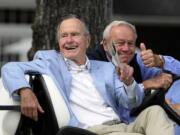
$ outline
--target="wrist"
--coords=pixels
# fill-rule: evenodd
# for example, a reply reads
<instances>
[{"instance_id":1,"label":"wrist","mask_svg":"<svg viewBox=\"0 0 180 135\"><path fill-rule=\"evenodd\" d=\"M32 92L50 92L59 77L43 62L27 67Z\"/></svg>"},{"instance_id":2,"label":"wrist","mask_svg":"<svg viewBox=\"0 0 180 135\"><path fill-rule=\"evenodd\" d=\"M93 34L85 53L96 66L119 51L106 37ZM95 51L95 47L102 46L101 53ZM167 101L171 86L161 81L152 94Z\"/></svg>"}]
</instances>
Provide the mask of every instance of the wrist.
<instances>
[{"instance_id":1,"label":"wrist","mask_svg":"<svg viewBox=\"0 0 180 135\"><path fill-rule=\"evenodd\" d=\"M18 95L20 95L24 92L29 91L27 90L31 91L31 89L29 88L22 88L18 90Z\"/></svg>"},{"instance_id":2,"label":"wrist","mask_svg":"<svg viewBox=\"0 0 180 135\"><path fill-rule=\"evenodd\" d=\"M134 78L132 77L129 83L129 85L132 85L134 81Z\"/></svg>"},{"instance_id":3,"label":"wrist","mask_svg":"<svg viewBox=\"0 0 180 135\"><path fill-rule=\"evenodd\" d=\"M158 66L159 68L163 68L165 62L163 56L162 55L158 55L159 60L158 64L159 62Z\"/></svg>"},{"instance_id":4,"label":"wrist","mask_svg":"<svg viewBox=\"0 0 180 135\"><path fill-rule=\"evenodd\" d=\"M149 83L148 85L148 80L144 81L144 82L140 84L141 88L145 89L144 90L144 91L148 91L150 88Z\"/></svg>"}]
</instances>

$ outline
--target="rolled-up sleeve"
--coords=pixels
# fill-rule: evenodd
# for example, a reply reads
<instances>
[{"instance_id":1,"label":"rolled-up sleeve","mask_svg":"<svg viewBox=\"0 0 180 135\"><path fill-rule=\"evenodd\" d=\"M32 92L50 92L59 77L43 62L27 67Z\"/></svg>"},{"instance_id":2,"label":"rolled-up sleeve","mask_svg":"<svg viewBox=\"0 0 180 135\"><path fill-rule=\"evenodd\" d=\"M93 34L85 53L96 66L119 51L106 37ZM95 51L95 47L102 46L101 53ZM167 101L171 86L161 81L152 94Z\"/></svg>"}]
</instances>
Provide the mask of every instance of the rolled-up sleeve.
<instances>
[{"instance_id":1,"label":"rolled-up sleeve","mask_svg":"<svg viewBox=\"0 0 180 135\"><path fill-rule=\"evenodd\" d=\"M133 82L131 85L127 86L122 82L120 80L116 80L116 83L119 84L119 85L115 85L118 86L119 86L119 87L116 88L116 95L118 99L119 103L119 105L126 107L124 108L129 108L129 109L139 106L141 104L144 97L144 90L137 84L135 80ZM120 86L120 82L122 84L120 88Z\"/></svg>"},{"instance_id":2,"label":"rolled-up sleeve","mask_svg":"<svg viewBox=\"0 0 180 135\"><path fill-rule=\"evenodd\" d=\"M45 62L41 59L37 57L37 58L32 61L28 62L10 62L4 65L1 70L2 75L2 79L4 86L8 91L9 89L10 94L12 95L14 91L16 91L21 88L28 87L30 87L29 83L25 77L25 74L28 72L37 72L42 74L47 72L46 71L47 67Z\"/></svg>"}]
</instances>

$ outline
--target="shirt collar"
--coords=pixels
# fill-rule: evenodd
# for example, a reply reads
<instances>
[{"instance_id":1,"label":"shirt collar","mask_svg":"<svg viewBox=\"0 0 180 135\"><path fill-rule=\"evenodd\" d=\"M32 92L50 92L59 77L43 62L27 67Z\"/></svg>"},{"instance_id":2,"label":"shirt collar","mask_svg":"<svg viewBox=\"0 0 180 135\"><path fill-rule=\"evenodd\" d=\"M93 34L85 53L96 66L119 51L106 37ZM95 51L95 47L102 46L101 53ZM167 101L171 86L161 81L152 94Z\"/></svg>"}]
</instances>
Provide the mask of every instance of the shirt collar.
<instances>
[{"instance_id":1,"label":"shirt collar","mask_svg":"<svg viewBox=\"0 0 180 135\"><path fill-rule=\"evenodd\" d=\"M90 62L87 56L86 57L86 63L83 65L78 66L80 65L78 65L73 61L64 57L65 62L69 71L78 71L76 72L89 71L90 69Z\"/></svg>"}]
</instances>

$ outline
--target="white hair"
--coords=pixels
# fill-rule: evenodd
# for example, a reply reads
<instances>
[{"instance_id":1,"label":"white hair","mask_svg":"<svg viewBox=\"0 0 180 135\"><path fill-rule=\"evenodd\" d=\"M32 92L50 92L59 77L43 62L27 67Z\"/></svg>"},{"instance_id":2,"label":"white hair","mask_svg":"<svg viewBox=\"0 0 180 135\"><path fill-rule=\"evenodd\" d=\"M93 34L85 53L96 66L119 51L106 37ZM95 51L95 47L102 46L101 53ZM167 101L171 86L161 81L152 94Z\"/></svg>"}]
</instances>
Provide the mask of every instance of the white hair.
<instances>
[{"instance_id":1,"label":"white hair","mask_svg":"<svg viewBox=\"0 0 180 135\"><path fill-rule=\"evenodd\" d=\"M109 38L110 30L113 28L111 27L118 26L124 25L129 27L130 28L131 28L135 35L135 39L137 39L137 34L135 26L125 21L113 21L108 25L107 25L103 33L103 39L107 39L106 40Z\"/></svg>"}]
</instances>

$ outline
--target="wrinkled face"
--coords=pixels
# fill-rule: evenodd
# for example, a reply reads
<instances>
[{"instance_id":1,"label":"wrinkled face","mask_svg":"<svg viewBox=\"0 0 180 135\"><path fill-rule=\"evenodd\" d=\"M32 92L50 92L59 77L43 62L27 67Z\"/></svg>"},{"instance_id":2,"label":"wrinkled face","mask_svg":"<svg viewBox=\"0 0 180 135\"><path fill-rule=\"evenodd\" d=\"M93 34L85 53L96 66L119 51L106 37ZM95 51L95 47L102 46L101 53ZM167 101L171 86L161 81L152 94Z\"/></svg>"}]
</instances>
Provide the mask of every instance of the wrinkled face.
<instances>
[{"instance_id":1,"label":"wrinkled face","mask_svg":"<svg viewBox=\"0 0 180 135\"><path fill-rule=\"evenodd\" d=\"M84 64L86 60L86 50L88 47L90 43L90 38L88 34L88 36L84 34L84 25L80 20L75 18L73 18L65 20L61 23L59 33L60 31L59 43L60 51L62 55L66 58L70 59L77 63L79 65Z\"/></svg>"},{"instance_id":2,"label":"wrinkled face","mask_svg":"<svg viewBox=\"0 0 180 135\"><path fill-rule=\"evenodd\" d=\"M129 63L131 61L135 54L135 35L131 28L127 27L129 26L123 25L119 25L121 26L116 26L112 27L112 29L110 31L110 36L108 40L105 44L103 44L105 51L108 52L107 46L106 45L110 44L111 46L112 42L116 45L115 46L117 51L119 55L119 57L121 61L121 62L125 63Z\"/></svg>"}]
</instances>

